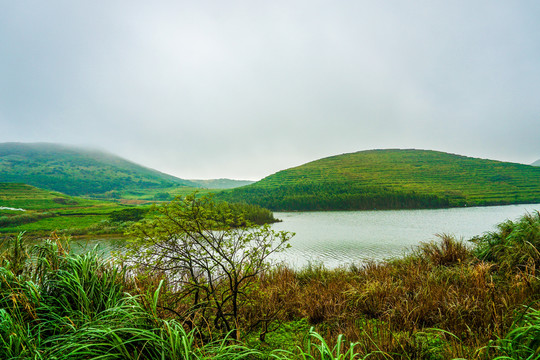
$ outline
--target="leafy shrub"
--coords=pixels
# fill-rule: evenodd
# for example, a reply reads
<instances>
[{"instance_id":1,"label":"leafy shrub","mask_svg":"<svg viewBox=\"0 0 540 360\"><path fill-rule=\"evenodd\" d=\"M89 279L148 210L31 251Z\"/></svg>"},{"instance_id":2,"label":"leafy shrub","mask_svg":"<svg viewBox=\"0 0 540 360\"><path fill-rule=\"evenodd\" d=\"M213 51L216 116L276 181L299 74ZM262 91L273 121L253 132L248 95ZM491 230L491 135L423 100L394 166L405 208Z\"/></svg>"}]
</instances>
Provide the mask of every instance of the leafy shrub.
<instances>
[{"instance_id":1,"label":"leafy shrub","mask_svg":"<svg viewBox=\"0 0 540 360\"><path fill-rule=\"evenodd\" d=\"M130 234L134 238L127 244L126 261L134 264L133 269L147 272L163 272L175 285L178 296L192 302L192 309L198 309L198 318L191 315L189 321L202 326L211 326L215 331L233 332L232 338L238 338L237 328L240 308L246 300L246 293L259 274L269 269L269 256L286 248L291 235L284 231L276 232L266 226L252 226L244 217L244 213L232 205L225 203L216 203L210 198L191 195L154 208L159 215L134 225Z\"/></svg>"}]
</instances>

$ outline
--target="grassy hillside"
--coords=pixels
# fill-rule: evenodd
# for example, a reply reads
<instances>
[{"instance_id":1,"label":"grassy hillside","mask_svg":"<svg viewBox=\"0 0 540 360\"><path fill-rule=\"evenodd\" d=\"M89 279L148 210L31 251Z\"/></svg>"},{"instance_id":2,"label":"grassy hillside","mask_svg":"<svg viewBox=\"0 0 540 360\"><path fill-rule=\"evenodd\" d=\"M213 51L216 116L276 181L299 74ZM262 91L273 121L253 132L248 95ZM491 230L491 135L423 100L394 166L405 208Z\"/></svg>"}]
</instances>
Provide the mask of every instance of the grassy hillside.
<instances>
[{"instance_id":1,"label":"grassy hillside","mask_svg":"<svg viewBox=\"0 0 540 360\"><path fill-rule=\"evenodd\" d=\"M39 143L0 143L0 182L20 182L46 189L58 191L71 195L103 194L108 193L113 197L115 191L156 189L185 186L199 187L196 184L144 167L107 153L55 144Z\"/></svg>"},{"instance_id":2,"label":"grassy hillside","mask_svg":"<svg viewBox=\"0 0 540 360\"><path fill-rule=\"evenodd\" d=\"M129 208L112 202L92 200L69 196L58 192L54 192L19 183L0 183L0 207L18 209L22 210L0 209L0 233L16 233L22 231L42 233L49 233L53 231L67 232L72 234L93 232L97 233L101 231L107 233L124 231L118 225L110 223L110 214L119 210Z\"/></svg>"},{"instance_id":3,"label":"grassy hillside","mask_svg":"<svg viewBox=\"0 0 540 360\"><path fill-rule=\"evenodd\" d=\"M315 161L271 175L254 184L222 193L220 197L230 200L242 200L276 210L331 210L413 208L426 208L540 202L540 168L526 165L473 158L440 152L423 150L393 150L372 150L329 157Z\"/></svg>"}]
</instances>

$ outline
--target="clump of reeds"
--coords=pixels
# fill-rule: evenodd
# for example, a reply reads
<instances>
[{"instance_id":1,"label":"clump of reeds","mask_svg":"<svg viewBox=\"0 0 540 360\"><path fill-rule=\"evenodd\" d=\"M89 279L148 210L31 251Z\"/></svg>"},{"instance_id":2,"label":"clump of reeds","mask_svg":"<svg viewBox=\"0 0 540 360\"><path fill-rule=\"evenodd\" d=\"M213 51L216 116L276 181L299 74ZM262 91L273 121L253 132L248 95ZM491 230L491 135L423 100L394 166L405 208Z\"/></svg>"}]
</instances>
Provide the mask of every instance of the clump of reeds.
<instances>
[{"instance_id":1,"label":"clump of reeds","mask_svg":"<svg viewBox=\"0 0 540 360\"><path fill-rule=\"evenodd\" d=\"M453 236L446 234L436 235L441 240L420 244L415 251L416 257L421 258L436 266L448 266L464 262L471 258L472 255L470 250L464 242L456 240Z\"/></svg>"},{"instance_id":2,"label":"clump of reeds","mask_svg":"<svg viewBox=\"0 0 540 360\"><path fill-rule=\"evenodd\" d=\"M531 214L526 214L517 221L508 220L498 225L498 231L488 233L484 235L473 238L472 241L476 243L475 253L478 258L496 263L504 272L520 272L529 274L534 276L538 267L540 266L540 212L537 211Z\"/></svg>"}]
</instances>

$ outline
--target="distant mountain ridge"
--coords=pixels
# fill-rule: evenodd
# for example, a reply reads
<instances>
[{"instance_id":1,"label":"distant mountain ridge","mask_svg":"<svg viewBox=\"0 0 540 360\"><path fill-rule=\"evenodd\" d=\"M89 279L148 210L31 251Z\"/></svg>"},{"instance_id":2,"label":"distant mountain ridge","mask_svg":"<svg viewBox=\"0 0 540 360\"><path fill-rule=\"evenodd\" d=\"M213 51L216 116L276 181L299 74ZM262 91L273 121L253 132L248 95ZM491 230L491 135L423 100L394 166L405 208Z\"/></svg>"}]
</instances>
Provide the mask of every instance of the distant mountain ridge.
<instances>
[{"instance_id":1,"label":"distant mountain ridge","mask_svg":"<svg viewBox=\"0 0 540 360\"><path fill-rule=\"evenodd\" d=\"M230 189L248 185L255 183L255 181L245 180L237 180L222 178L220 179L199 180L193 179L189 179L189 181L196 184L201 187L209 189Z\"/></svg>"},{"instance_id":2,"label":"distant mountain ridge","mask_svg":"<svg viewBox=\"0 0 540 360\"><path fill-rule=\"evenodd\" d=\"M199 187L195 183L147 168L106 152L50 143L0 143L0 182L15 182L24 183L38 187L73 195L102 194L114 190L153 189L184 186Z\"/></svg>"},{"instance_id":3,"label":"distant mountain ridge","mask_svg":"<svg viewBox=\"0 0 540 360\"><path fill-rule=\"evenodd\" d=\"M435 151L408 149L390 149L386 150L372 150L334 156L321 159L275 173L251 185L223 192L219 196L228 201L242 201L263 206L273 210L340 210L373 209L427 208L540 202L540 167L475 158Z\"/></svg>"},{"instance_id":4,"label":"distant mountain ridge","mask_svg":"<svg viewBox=\"0 0 540 360\"><path fill-rule=\"evenodd\" d=\"M531 164L533 166L540 166L540 159L536 161Z\"/></svg>"}]
</instances>

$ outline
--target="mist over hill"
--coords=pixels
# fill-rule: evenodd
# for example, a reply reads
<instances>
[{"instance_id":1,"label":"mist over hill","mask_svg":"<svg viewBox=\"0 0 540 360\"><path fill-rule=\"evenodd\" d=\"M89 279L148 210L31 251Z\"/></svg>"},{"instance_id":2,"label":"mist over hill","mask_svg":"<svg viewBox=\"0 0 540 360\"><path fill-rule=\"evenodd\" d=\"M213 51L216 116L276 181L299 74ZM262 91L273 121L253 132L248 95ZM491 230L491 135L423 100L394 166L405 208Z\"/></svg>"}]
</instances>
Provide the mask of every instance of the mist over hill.
<instances>
[{"instance_id":1,"label":"mist over hill","mask_svg":"<svg viewBox=\"0 0 540 360\"><path fill-rule=\"evenodd\" d=\"M169 175L160 172L134 163L117 156L102 151L49 143L0 143L0 182L16 182L23 183L46 189L58 191L71 195L103 194L110 191L141 189L155 189L184 186L199 187L195 183Z\"/></svg>"},{"instance_id":2,"label":"mist over hill","mask_svg":"<svg viewBox=\"0 0 540 360\"><path fill-rule=\"evenodd\" d=\"M540 166L540 159L536 161L531 164L533 166Z\"/></svg>"},{"instance_id":3,"label":"mist over hill","mask_svg":"<svg viewBox=\"0 0 540 360\"><path fill-rule=\"evenodd\" d=\"M372 150L334 156L314 161L303 165L278 172L251 185L231 190L219 195L224 199L234 201L244 201L277 210L338 210L373 209L429 208L540 202L540 167L475 158L435 151L410 149L406 150L392 149L388 150Z\"/></svg>"}]
</instances>

